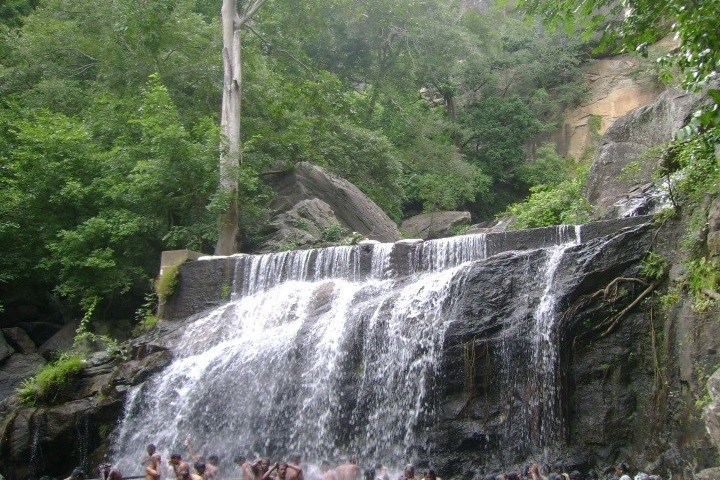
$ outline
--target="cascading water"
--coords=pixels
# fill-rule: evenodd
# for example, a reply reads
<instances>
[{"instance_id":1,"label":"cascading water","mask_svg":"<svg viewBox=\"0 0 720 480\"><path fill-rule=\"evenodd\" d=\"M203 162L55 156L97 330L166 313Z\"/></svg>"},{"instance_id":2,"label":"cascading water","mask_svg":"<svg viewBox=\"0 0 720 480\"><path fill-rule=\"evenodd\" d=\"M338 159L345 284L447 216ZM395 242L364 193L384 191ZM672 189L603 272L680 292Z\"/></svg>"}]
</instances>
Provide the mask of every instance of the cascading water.
<instances>
[{"instance_id":1,"label":"cascading water","mask_svg":"<svg viewBox=\"0 0 720 480\"><path fill-rule=\"evenodd\" d=\"M529 409L536 414L538 428L536 437L538 446L545 449L556 443L556 436L560 429L559 399L558 390L559 381L557 377L558 367L558 343L556 337L556 318L557 298L555 294L555 278L564 254L569 247L580 243L580 230L576 227L574 240L549 249L546 264L544 270L544 289L534 316L534 329L532 333L533 345L533 359L536 367L534 389L536 394L531 396L528 403Z\"/></svg>"},{"instance_id":2,"label":"cascading water","mask_svg":"<svg viewBox=\"0 0 720 480\"><path fill-rule=\"evenodd\" d=\"M228 460L238 453L285 456L296 451L312 462L341 455L357 455L361 460L398 466L427 451L427 429L432 427L435 416L437 370L447 326L455 319L454 302L462 288L469 264L487 257L486 235L468 235L423 243L409 250L410 275L403 276L393 269L393 244L373 244L368 258L361 247L339 247L253 256L237 255L232 300L189 325L174 347L175 359L166 369L128 394L126 413L114 449L114 458L122 471L132 475L139 468L138 457L144 445L154 441L166 455L172 450L180 450L183 439L189 434L204 453L215 453ZM551 284L566 245L548 250L544 289L535 320L539 340L534 356L539 365L538 382L552 381L556 360L551 347L554 307ZM579 232L561 228L557 235L562 241L579 242ZM542 426L549 431L555 427L551 418Z\"/></svg>"}]
</instances>

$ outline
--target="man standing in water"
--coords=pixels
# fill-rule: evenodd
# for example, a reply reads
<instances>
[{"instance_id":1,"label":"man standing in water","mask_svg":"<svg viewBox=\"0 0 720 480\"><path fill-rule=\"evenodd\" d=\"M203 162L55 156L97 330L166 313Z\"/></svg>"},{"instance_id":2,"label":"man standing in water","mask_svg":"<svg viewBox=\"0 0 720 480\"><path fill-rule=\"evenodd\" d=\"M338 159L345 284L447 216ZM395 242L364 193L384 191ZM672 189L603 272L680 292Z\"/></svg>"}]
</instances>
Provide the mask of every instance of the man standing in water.
<instances>
[{"instance_id":1,"label":"man standing in water","mask_svg":"<svg viewBox=\"0 0 720 480\"><path fill-rule=\"evenodd\" d=\"M255 480L255 470L257 470L256 466L250 463L244 455L239 455L235 457L233 462L242 473L241 478L243 480Z\"/></svg>"},{"instance_id":2,"label":"man standing in water","mask_svg":"<svg viewBox=\"0 0 720 480\"><path fill-rule=\"evenodd\" d=\"M120 471L113 467L109 464L103 464L98 468L99 476L100 480L122 480L122 475Z\"/></svg>"},{"instance_id":3,"label":"man standing in water","mask_svg":"<svg viewBox=\"0 0 720 480\"><path fill-rule=\"evenodd\" d=\"M301 466L301 456L296 454L291 457L290 461L287 465L286 480L304 480L303 472Z\"/></svg>"},{"instance_id":4,"label":"man standing in water","mask_svg":"<svg viewBox=\"0 0 720 480\"><path fill-rule=\"evenodd\" d=\"M156 446L153 444L149 444L147 447L147 456L143 458L143 463L145 466L145 480L160 480L161 474L161 459L160 455L156 450Z\"/></svg>"},{"instance_id":5,"label":"man standing in water","mask_svg":"<svg viewBox=\"0 0 720 480\"><path fill-rule=\"evenodd\" d=\"M361 475L361 470L357 463L357 459L354 457L350 457L347 463L340 465L336 468L336 472L337 480L356 480L360 479Z\"/></svg>"},{"instance_id":6,"label":"man standing in water","mask_svg":"<svg viewBox=\"0 0 720 480\"><path fill-rule=\"evenodd\" d=\"M327 460L323 460L320 467L322 476L320 480L338 480L335 470L331 468L331 463Z\"/></svg>"},{"instance_id":7,"label":"man standing in water","mask_svg":"<svg viewBox=\"0 0 720 480\"><path fill-rule=\"evenodd\" d=\"M168 462L173 469L177 480L181 480L183 478L182 473L186 471L189 476L190 472L190 468L188 464L182 460L181 454L176 453L172 453Z\"/></svg>"}]
</instances>

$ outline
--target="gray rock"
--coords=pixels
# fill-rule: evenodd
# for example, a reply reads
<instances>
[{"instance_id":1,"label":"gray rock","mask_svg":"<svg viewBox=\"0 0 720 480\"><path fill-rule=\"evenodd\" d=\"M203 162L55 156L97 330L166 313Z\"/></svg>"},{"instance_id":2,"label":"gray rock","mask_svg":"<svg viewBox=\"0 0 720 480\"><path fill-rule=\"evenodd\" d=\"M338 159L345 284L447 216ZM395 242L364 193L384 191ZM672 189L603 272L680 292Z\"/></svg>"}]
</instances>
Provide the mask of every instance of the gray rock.
<instances>
[{"instance_id":1,"label":"gray rock","mask_svg":"<svg viewBox=\"0 0 720 480\"><path fill-rule=\"evenodd\" d=\"M54 335L39 347L38 352L46 358L49 358L63 351L69 350L73 345L75 336L79 322L75 321L65 325Z\"/></svg>"},{"instance_id":2,"label":"gray rock","mask_svg":"<svg viewBox=\"0 0 720 480\"><path fill-rule=\"evenodd\" d=\"M659 161L658 156L650 153L650 148L664 144L673 139L676 132L703 101L704 97L687 93L672 88L665 92L652 104L635 109L618 119L604 134L597 149L588 181L587 198L594 207L594 218L611 218L619 215L626 205L634 205L638 201L627 194L635 187L652 182L652 174Z\"/></svg>"},{"instance_id":3,"label":"gray rock","mask_svg":"<svg viewBox=\"0 0 720 480\"><path fill-rule=\"evenodd\" d=\"M715 199L710 206L708 214L708 226L707 245L710 256L715 257L720 257L720 198L715 198Z\"/></svg>"},{"instance_id":4,"label":"gray rock","mask_svg":"<svg viewBox=\"0 0 720 480\"><path fill-rule=\"evenodd\" d=\"M293 171L271 176L267 180L269 185L278 193L270 206L280 213L287 212L304 200L319 199L329 206L340 223L349 230L357 232L371 239L387 242L398 240L402 237L394 222L371 200L354 185L348 181L332 174L317 166L303 162L298 164Z\"/></svg>"},{"instance_id":5,"label":"gray rock","mask_svg":"<svg viewBox=\"0 0 720 480\"><path fill-rule=\"evenodd\" d=\"M19 352L27 354L36 353L37 349L35 344L25 331L18 327L13 327L11 328L3 328L2 331L6 340Z\"/></svg>"},{"instance_id":6,"label":"gray rock","mask_svg":"<svg viewBox=\"0 0 720 480\"><path fill-rule=\"evenodd\" d=\"M714 467L712 468L707 468L699 472L694 476L698 480L720 480L720 467Z\"/></svg>"},{"instance_id":7,"label":"gray rock","mask_svg":"<svg viewBox=\"0 0 720 480\"><path fill-rule=\"evenodd\" d=\"M463 225L469 225L471 220L471 216L469 212L459 211L441 211L437 212L427 213L414 216L403 221L401 226L401 230L411 237L416 238L430 239L443 237L452 235L451 229Z\"/></svg>"},{"instance_id":8,"label":"gray rock","mask_svg":"<svg viewBox=\"0 0 720 480\"><path fill-rule=\"evenodd\" d=\"M0 368L0 400L8 397L14 394L16 389L24 379L34 375L45 363L44 359L38 354L23 354L17 353L10 356Z\"/></svg>"},{"instance_id":9,"label":"gray rock","mask_svg":"<svg viewBox=\"0 0 720 480\"><path fill-rule=\"evenodd\" d=\"M4 335L0 332L0 363L14 353L15 351L11 345L9 345L5 339Z\"/></svg>"},{"instance_id":10,"label":"gray rock","mask_svg":"<svg viewBox=\"0 0 720 480\"><path fill-rule=\"evenodd\" d=\"M707 390L712 401L703 408L703 417L708 434L715 447L720 451L720 368L709 377L707 384Z\"/></svg>"},{"instance_id":11,"label":"gray rock","mask_svg":"<svg viewBox=\"0 0 720 480\"><path fill-rule=\"evenodd\" d=\"M293 246L293 248L299 248L312 246L323 240L323 232L334 225L341 223L335 215L331 207L325 202L317 198L301 200L288 211L275 216L266 228L273 233L263 243L262 251L268 250L272 251L280 249L284 246Z\"/></svg>"}]
</instances>

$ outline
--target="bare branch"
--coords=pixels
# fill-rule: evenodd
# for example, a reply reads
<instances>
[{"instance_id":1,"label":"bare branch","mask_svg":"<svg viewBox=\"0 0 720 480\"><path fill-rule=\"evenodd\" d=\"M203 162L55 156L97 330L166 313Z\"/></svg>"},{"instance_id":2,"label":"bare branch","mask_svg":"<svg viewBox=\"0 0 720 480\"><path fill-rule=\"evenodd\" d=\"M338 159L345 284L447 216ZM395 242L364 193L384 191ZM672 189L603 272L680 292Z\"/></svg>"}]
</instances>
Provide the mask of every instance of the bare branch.
<instances>
[{"instance_id":1,"label":"bare branch","mask_svg":"<svg viewBox=\"0 0 720 480\"><path fill-rule=\"evenodd\" d=\"M267 0L255 0L247 12L243 17L239 19L239 25L242 26L246 24L255 14L259 9Z\"/></svg>"},{"instance_id":2,"label":"bare branch","mask_svg":"<svg viewBox=\"0 0 720 480\"><path fill-rule=\"evenodd\" d=\"M258 37L262 43L271 48L279 51L285 54L304 68L309 72L314 75L312 68L300 60L296 58L293 54L286 50L275 46L263 37L248 23L244 25L247 29L251 31L254 35Z\"/></svg>"}]
</instances>

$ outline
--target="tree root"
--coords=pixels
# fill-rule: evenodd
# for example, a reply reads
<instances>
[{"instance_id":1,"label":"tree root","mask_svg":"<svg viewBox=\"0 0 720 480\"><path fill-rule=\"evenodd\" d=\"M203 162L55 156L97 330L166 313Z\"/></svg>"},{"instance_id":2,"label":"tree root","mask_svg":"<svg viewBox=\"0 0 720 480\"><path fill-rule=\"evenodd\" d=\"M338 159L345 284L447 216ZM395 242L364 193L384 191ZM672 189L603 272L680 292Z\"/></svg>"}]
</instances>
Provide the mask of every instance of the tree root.
<instances>
[{"instance_id":1,"label":"tree root","mask_svg":"<svg viewBox=\"0 0 720 480\"><path fill-rule=\"evenodd\" d=\"M653 282L627 306L623 310L607 319L597 327L600 328L610 323L609 327L601 334L599 338L603 338L613 332L621 320L638 304L657 287L657 282Z\"/></svg>"}]
</instances>

